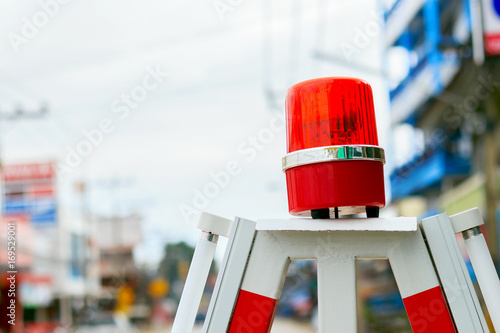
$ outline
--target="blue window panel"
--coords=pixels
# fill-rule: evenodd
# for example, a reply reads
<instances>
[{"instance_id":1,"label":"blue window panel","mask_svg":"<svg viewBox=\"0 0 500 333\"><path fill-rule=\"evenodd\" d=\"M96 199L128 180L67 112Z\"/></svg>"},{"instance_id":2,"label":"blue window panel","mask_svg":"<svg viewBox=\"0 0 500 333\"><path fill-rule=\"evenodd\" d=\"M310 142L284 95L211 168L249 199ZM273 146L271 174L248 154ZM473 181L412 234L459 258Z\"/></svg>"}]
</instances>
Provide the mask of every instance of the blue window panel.
<instances>
[{"instance_id":1,"label":"blue window panel","mask_svg":"<svg viewBox=\"0 0 500 333\"><path fill-rule=\"evenodd\" d=\"M425 157L419 157L408 163L400 168L396 169L391 175L390 179L391 183L391 190L393 199L400 199L406 196L417 193L426 189L431 188L439 184L441 180L448 176L466 174L470 173L470 163L468 159L452 155L440 148Z\"/></svg>"}]
</instances>

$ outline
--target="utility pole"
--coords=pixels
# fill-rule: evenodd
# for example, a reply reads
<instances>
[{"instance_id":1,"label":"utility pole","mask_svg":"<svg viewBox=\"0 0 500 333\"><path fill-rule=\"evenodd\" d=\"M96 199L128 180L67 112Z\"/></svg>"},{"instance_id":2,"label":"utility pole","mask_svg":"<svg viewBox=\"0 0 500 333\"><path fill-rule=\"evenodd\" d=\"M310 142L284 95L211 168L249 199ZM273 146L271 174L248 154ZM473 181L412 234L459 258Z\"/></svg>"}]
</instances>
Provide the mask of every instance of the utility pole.
<instances>
[{"instance_id":1,"label":"utility pole","mask_svg":"<svg viewBox=\"0 0 500 333\"><path fill-rule=\"evenodd\" d=\"M485 165L486 187L486 224L488 244L493 260L497 266L499 262L498 232L497 215L498 189L497 161L498 153L498 146L497 142L499 138L497 134L500 129L498 124L499 118L498 112L500 105L498 102L499 93L496 89L486 101L486 117L487 129L485 135ZM491 70L496 69L492 66Z\"/></svg>"}]
</instances>

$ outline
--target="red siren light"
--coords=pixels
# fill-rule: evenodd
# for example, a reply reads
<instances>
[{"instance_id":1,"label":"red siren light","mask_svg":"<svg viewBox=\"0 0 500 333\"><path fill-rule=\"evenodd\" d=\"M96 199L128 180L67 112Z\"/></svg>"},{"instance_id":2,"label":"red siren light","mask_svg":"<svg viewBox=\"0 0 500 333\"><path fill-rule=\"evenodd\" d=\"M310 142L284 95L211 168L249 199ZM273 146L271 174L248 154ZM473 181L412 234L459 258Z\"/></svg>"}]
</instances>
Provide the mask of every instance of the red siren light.
<instances>
[{"instance_id":1,"label":"red siren light","mask_svg":"<svg viewBox=\"0 0 500 333\"><path fill-rule=\"evenodd\" d=\"M378 141L372 91L370 85L362 80L354 78L330 77L304 81L293 86L287 91L286 104L287 154L283 159L283 169L286 175L289 208L290 214L318 218L366 212L368 217L377 217L380 208L385 206L383 165L385 161L384 150L378 146Z\"/></svg>"}]
</instances>

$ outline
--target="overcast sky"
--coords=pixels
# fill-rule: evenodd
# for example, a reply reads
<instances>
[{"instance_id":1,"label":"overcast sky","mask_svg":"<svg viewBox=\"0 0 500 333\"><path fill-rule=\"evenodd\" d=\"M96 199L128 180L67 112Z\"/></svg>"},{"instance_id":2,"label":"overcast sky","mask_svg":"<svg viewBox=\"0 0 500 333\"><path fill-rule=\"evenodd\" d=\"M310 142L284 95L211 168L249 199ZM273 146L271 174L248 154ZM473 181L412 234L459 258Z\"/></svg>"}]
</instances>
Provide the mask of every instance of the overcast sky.
<instances>
[{"instance_id":1,"label":"overcast sky","mask_svg":"<svg viewBox=\"0 0 500 333\"><path fill-rule=\"evenodd\" d=\"M382 67L381 38L384 32L376 33L361 48L355 45L356 34L377 22L377 9L375 0L333 1L210 1L60 0L20 1L8 0L0 2L0 55L0 111L4 117L19 109L30 113L46 103L49 111L42 119L2 120L0 136L3 163L31 162L53 160L60 163L60 187L61 205L71 205L71 183L81 179L88 183L91 210L103 214L138 211L144 215L144 242L137 248L136 256L139 261L154 263L161 257L163 242L183 239L192 243L198 238L190 208L204 207L208 211L233 219L235 215L251 219L288 216L285 180L280 161L285 152L285 134L282 126L284 93L289 85L305 79L326 76L354 76L366 79L373 86L381 146L388 147L388 87L379 73ZM332 60L326 61L314 56L317 52L329 55ZM347 44L353 46L355 52L346 54L341 48ZM274 99L266 99L265 86L276 95Z\"/></svg>"}]
</instances>

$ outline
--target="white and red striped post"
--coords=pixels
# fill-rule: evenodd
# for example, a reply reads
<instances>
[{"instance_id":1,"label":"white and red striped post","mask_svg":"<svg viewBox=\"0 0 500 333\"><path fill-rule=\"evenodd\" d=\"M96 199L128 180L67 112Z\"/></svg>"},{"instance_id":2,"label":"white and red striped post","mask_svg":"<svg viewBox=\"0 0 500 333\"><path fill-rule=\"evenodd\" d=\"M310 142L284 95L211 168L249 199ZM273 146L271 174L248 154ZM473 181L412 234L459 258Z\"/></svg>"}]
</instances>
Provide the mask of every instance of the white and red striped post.
<instances>
[{"instance_id":1,"label":"white and red striped post","mask_svg":"<svg viewBox=\"0 0 500 333\"><path fill-rule=\"evenodd\" d=\"M286 252L281 248L281 244L269 238L270 234L266 232L257 231L252 250L246 269L228 332L231 333L241 333L245 332L260 333L265 333L270 331L288 267L290 260Z\"/></svg>"},{"instance_id":2,"label":"white and red striped post","mask_svg":"<svg viewBox=\"0 0 500 333\"><path fill-rule=\"evenodd\" d=\"M388 256L400 293L402 297L411 326L414 333L429 333L433 332L448 333L455 333L455 327L446 302L436 273L421 233L420 231L415 233L406 233L401 235L401 242L399 247L392 249Z\"/></svg>"}]
</instances>

